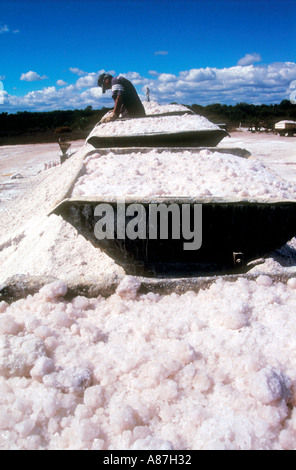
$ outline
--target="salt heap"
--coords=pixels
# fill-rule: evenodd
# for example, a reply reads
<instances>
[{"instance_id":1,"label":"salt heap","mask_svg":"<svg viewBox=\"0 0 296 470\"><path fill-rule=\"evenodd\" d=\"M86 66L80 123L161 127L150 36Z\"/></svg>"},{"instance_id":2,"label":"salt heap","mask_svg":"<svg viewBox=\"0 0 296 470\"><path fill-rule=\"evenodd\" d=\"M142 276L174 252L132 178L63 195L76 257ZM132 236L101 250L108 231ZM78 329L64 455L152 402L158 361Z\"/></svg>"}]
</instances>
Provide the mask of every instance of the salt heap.
<instances>
[{"instance_id":1,"label":"salt heap","mask_svg":"<svg viewBox=\"0 0 296 470\"><path fill-rule=\"evenodd\" d=\"M124 273L107 255L95 248L69 224L60 217L54 215L48 216L56 201L63 199L68 187L81 164L79 158L91 149L86 145L62 165L52 168L36 176L32 185L28 183L28 190L18 198L5 207L1 213L0 224L0 284L5 283L7 279L15 275L38 276L52 276L64 280L98 278L121 275Z\"/></svg>"},{"instance_id":2,"label":"salt heap","mask_svg":"<svg viewBox=\"0 0 296 470\"><path fill-rule=\"evenodd\" d=\"M167 113L181 112L184 113L192 113L192 111L188 108L186 106L174 103L175 104L161 104L155 101L143 101L142 103L145 109L146 115L153 115Z\"/></svg>"},{"instance_id":3,"label":"salt heap","mask_svg":"<svg viewBox=\"0 0 296 470\"><path fill-rule=\"evenodd\" d=\"M181 449L225 449L229 450L270 449L293 449L296 445L296 415L294 411L296 376L294 353L296 345L296 331L293 311L296 303L296 284L294 278L286 283L274 283L270 277L262 275L255 280L239 279L235 282L216 280L209 288L177 295L139 294L140 283L138 279L128 276L123 279L116 292L108 298L75 297L71 302L63 300L68 287L62 282L57 281L42 288L39 293L13 303L0 302L0 395L0 449L97 449L101 450L138 449L176 450Z\"/></svg>"},{"instance_id":4,"label":"salt heap","mask_svg":"<svg viewBox=\"0 0 296 470\"><path fill-rule=\"evenodd\" d=\"M153 134L168 132L175 133L173 132L211 130L220 130L219 126L216 125L203 116L192 114L188 114L181 116L173 116L175 115L156 117L158 116L124 120L122 119L107 123L97 124L89 136L95 135L99 137L102 136L113 136Z\"/></svg>"},{"instance_id":5,"label":"salt heap","mask_svg":"<svg viewBox=\"0 0 296 470\"><path fill-rule=\"evenodd\" d=\"M246 159L231 154L221 153L204 149L198 152L186 151L164 151L153 149L147 153L135 152L122 154L112 151L105 154L93 153L85 158L86 173L77 180L72 193L72 197L86 197L91 196L106 197L131 197L170 196L203 198L208 197L278 199L296 199L296 186L278 177L263 164L255 159Z\"/></svg>"}]
</instances>

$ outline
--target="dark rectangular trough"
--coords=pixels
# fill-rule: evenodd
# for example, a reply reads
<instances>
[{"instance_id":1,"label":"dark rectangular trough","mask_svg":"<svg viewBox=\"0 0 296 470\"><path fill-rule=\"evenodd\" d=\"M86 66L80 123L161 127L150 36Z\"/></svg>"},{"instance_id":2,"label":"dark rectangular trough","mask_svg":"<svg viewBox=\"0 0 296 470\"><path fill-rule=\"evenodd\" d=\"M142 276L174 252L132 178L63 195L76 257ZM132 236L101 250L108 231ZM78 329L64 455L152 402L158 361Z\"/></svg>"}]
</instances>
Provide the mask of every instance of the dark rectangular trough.
<instances>
[{"instance_id":1,"label":"dark rectangular trough","mask_svg":"<svg viewBox=\"0 0 296 470\"><path fill-rule=\"evenodd\" d=\"M181 275L195 275L209 273L233 273L246 271L248 262L265 256L284 245L296 235L296 200L273 200L265 201L255 200L164 198L146 200L142 199L125 200L125 207L131 204L139 204L144 207L146 234L145 238L139 239L122 238L117 232L118 201L98 198L90 198L80 199L71 198L64 200L53 209L52 213L61 216L96 247L102 250L124 268L127 274L151 276L176 274ZM149 231L149 211L151 206L163 204L169 207L173 204L180 208L184 205L190 205L190 220L194 221L194 207L198 205L201 207L202 218L196 228L191 224L191 231L201 238L201 245L196 249L184 249L184 243L189 242L188 235L185 239L180 229L180 237L176 239L172 232L172 217L167 222L168 230L167 239L161 239L158 232L157 239L151 239ZM114 218L110 223L114 223L114 239L98 239L95 234L95 226L100 218L95 215L95 208L105 203L110 207ZM134 217L125 215L125 228Z\"/></svg>"},{"instance_id":2,"label":"dark rectangular trough","mask_svg":"<svg viewBox=\"0 0 296 470\"><path fill-rule=\"evenodd\" d=\"M92 135L87 139L87 143L91 144L95 148L107 148L130 147L201 147L215 147L225 137L229 135L224 129L211 129L209 130L202 130L179 132L173 132L132 135L110 135L108 136Z\"/></svg>"}]
</instances>

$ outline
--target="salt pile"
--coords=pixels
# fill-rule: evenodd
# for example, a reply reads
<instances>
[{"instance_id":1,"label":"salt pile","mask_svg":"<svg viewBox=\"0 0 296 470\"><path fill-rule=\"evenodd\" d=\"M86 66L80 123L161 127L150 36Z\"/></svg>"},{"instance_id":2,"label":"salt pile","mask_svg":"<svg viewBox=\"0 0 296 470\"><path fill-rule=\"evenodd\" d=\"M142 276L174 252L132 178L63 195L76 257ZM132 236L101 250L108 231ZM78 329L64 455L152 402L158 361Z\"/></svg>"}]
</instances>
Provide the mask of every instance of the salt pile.
<instances>
[{"instance_id":1,"label":"salt pile","mask_svg":"<svg viewBox=\"0 0 296 470\"><path fill-rule=\"evenodd\" d=\"M254 159L241 158L231 154L221 153L204 149L199 152L183 151L176 152L166 151L159 151L154 149L147 153L133 152L124 154L109 152L105 155L98 152L86 157L84 161L86 173L77 180L72 193L73 197L103 196L126 197L172 196L201 198L208 197L278 199L296 199L296 186L279 178L262 163Z\"/></svg>"},{"instance_id":2,"label":"salt pile","mask_svg":"<svg viewBox=\"0 0 296 470\"><path fill-rule=\"evenodd\" d=\"M47 216L56 201L63 199L68 186L71 182L80 164L80 155L89 150L87 144L72 157L60 166L51 168L35 176L36 181L28 183L28 189L20 198L15 200L3 209L0 220L0 283L4 283L9 278L16 275L51 276L64 280L93 277L112 276L122 275L122 270L104 253L96 249L80 235L76 231L71 225L67 223L60 217L53 215Z\"/></svg>"},{"instance_id":3,"label":"salt pile","mask_svg":"<svg viewBox=\"0 0 296 470\"><path fill-rule=\"evenodd\" d=\"M191 113L191 112L186 106L178 104L161 104L155 101L143 101L142 103L145 109L146 114L149 115L161 114L165 113L184 112Z\"/></svg>"},{"instance_id":4,"label":"salt pile","mask_svg":"<svg viewBox=\"0 0 296 470\"><path fill-rule=\"evenodd\" d=\"M0 408L0 448L5 449L155 449L159 450L186 449L294 449L296 444L296 415L294 411L296 376L294 356L296 332L293 312L296 301L296 279L283 283L274 283L270 277L261 275L254 281L240 279L235 282L216 280L209 288L180 295L139 294L140 282L135 278L126 276L110 298L95 298L75 297L71 302L63 299L68 287L63 282L57 281L42 288L39 293L10 305L0 302L0 374L1 403Z\"/></svg>"},{"instance_id":5,"label":"salt pile","mask_svg":"<svg viewBox=\"0 0 296 470\"><path fill-rule=\"evenodd\" d=\"M99 124L95 126L89 137L93 135L100 136L114 136L146 134L156 134L166 132L199 131L206 130L220 130L219 126L215 125L206 118L202 116L191 114L187 114L182 116L171 116L151 117L123 120L119 119L112 122Z\"/></svg>"}]
</instances>

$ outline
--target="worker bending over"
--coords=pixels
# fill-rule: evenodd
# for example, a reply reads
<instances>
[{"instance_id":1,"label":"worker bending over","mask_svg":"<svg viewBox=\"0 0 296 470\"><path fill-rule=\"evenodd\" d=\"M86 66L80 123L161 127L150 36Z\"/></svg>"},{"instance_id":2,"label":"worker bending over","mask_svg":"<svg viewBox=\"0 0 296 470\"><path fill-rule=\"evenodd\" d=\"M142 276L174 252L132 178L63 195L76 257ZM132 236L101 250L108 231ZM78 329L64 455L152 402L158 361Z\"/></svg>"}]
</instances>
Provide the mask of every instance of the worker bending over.
<instances>
[{"instance_id":1,"label":"worker bending over","mask_svg":"<svg viewBox=\"0 0 296 470\"><path fill-rule=\"evenodd\" d=\"M112 90L112 97L115 103L112 113L109 113L101 119L100 123L110 122L116 120L120 115L124 118L136 118L145 116L145 110L134 86L130 81L121 75L114 77L108 73L104 73L99 76L97 84L102 88L102 93L110 89Z\"/></svg>"}]
</instances>

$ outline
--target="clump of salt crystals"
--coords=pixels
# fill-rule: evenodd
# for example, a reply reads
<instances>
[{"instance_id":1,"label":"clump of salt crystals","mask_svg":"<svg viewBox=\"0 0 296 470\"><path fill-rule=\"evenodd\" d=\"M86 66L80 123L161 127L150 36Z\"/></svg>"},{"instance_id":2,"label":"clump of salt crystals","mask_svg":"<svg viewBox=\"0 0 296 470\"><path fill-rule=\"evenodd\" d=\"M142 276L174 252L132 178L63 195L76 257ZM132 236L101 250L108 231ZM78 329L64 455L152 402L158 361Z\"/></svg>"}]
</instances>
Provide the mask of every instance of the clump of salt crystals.
<instances>
[{"instance_id":1,"label":"clump of salt crystals","mask_svg":"<svg viewBox=\"0 0 296 470\"><path fill-rule=\"evenodd\" d=\"M157 117L158 116L133 119L128 119L124 120L120 119L109 123L104 123L96 125L89 136L114 136L147 134L170 133L188 131L213 130L220 130L219 126L211 122L206 118L202 116L189 113L181 116L176 116L172 115Z\"/></svg>"},{"instance_id":2,"label":"clump of salt crystals","mask_svg":"<svg viewBox=\"0 0 296 470\"><path fill-rule=\"evenodd\" d=\"M186 112L191 113L190 109L187 107L183 105L177 104L161 104L155 101L143 101L142 103L145 109L146 115L152 115L165 113L176 112Z\"/></svg>"},{"instance_id":3,"label":"clump of salt crystals","mask_svg":"<svg viewBox=\"0 0 296 470\"><path fill-rule=\"evenodd\" d=\"M84 162L86 169L85 174L78 179L73 190L72 196L99 196L128 197L132 196L143 197L155 196L192 197L198 198L207 197L272 198L295 199L296 187L291 183L283 180L272 172L261 162L255 159L247 159L233 155L205 149L196 152L190 151L180 151L158 150L154 149L145 153L135 151L130 153L122 154L110 151L108 154L104 155L99 152L87 156Z\"/></svg>"},{"instance_id":4,"label":"clump of salt crystals","mask_svg":"<svg viewBox=\"0 0 296 470\"><path fill-rule=\"evenodd\" d=\"M36 294L12 303L0 302L0 449L91 449L105 450L128 449L132 450L225 449L233 450L266 449L294 449L296 445L296 426L295 399L296 369L295 365L296 329L295 325L296 283L294 278L285 283L273 281L270 276L262 275L255 280L241 279L231 282L220 278L197 292L189 291L179 295L141 294L139 278L128 276L122 280L114 294L108 297L87 298L81 295L66 301L67 285L60 281L47 285Z\"/></svg>"}]
</instances>

